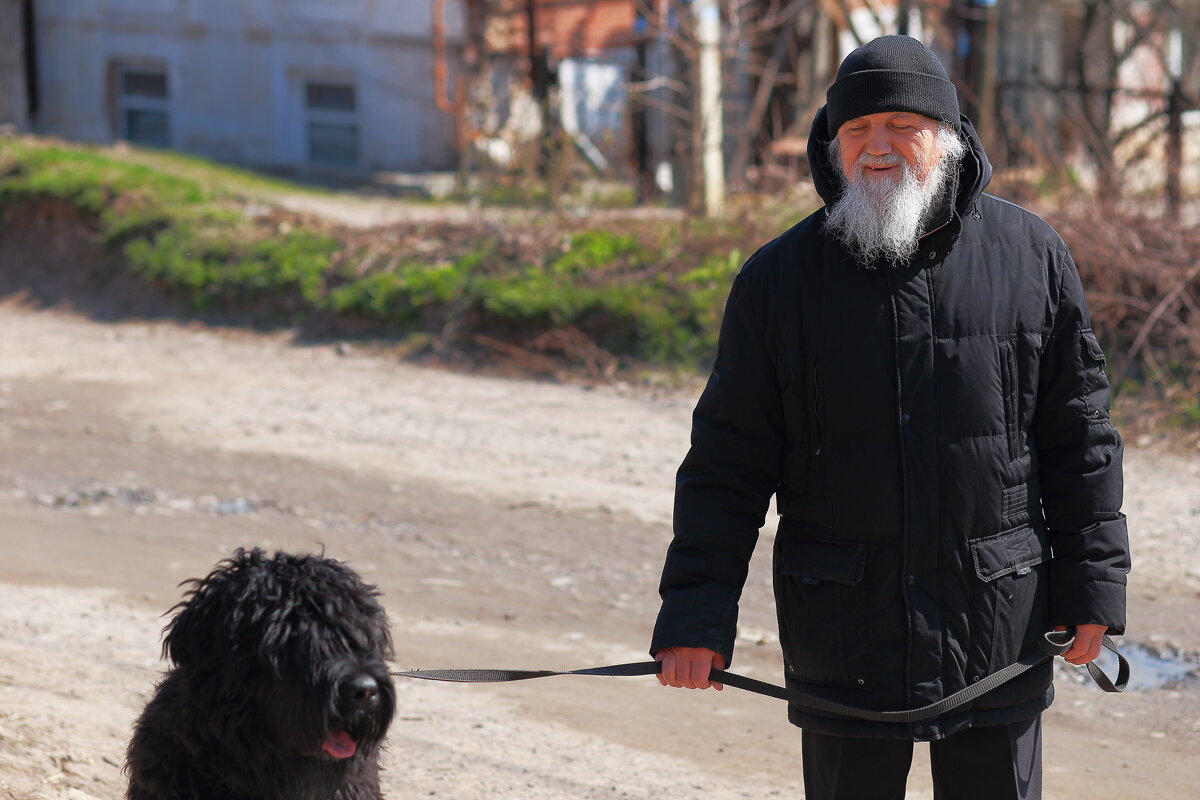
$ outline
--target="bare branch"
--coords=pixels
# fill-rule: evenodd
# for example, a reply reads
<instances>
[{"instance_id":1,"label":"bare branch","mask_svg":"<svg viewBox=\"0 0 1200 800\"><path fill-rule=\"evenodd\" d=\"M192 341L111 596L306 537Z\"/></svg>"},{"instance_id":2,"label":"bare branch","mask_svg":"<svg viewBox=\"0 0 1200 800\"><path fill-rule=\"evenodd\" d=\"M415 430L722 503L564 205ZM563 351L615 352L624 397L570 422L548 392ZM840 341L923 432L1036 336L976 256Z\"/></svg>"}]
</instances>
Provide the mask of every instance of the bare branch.
<instances>
[{"instance_id":1,"label":"bare branch","mask_svg":"<svg viewBox=\"0 0 1200 800\"><path fill-rule=\"evenodd\" d=\"M740 136L739 146L733 161L734 172L741 172L749 162L752 139L762 126L762 120L771 96L776 85L776 79L786 51L786 35L781 33L776 39L772 54L764 70L753 99L748 116Z\"/></svg>"},{"instance_id":2,"label":"bare branch","mask_svg":"<svg viewBox=\"0 0 1200 800\"><path fill-rule=\"evenodd\" d=\"M836 0L837 6L840 12L838 22L842 23L841 27L850 32L854 39L857 46L862 46L865 42L854 25L850 11L846 0Z\"/></svg>"},{"instance_id":3,"label":"bare branch","mask_svg":"<svg viewBox=\"0 0 1200 800\"><path fill-rule=\"evenodd\" d=\"M693 117L691 111L678 105L653 96L647 96L640 99L646 106L658 109L678 119L689 123Z\"/></svg>"},{"instance_id":4,"label":"bare branch","mask_svg":"<svg viewBox=\"0 0 1200 800\"><path fill-rule=\"evenodd\" d=\"M753 23L745 25L744 30L752 39L756 39L777 29L791 24L802 11L813 5L814 0L792 0L787 5L776 10L772 10L762 16Z\"/></svg>"},{"instance_id":5,"label":"bare branch","mask_svg":"<svg viewBox=\"0 0 1200 800\"><path fill-rule=\"evenodd\" d=\"M886 29L883 23L882 16L875 6L875 3L870 0L862 0L863 4L867 9L876 25L877 29L882 32L886 32Z\"/></svg>"},{"instance_id":6,"label":"bare branch","mask_svg":"<svg viewBox=\"0 0 1200 800\"><path fill-rule=\"evenodd\" d=\"M663 75L659 75L648 80L642 81L630 81L626 83L626 87L627 91L636 93L653 91L662 88L666 88L681 94L685 93L689 90L684 83L668 76Z\"/></svg>"},{"instance_id":7,"label":"bare branch","mask_svg":"<svg viewBox=\"0 0 1200 800\"><path fill-rule=\"evenodd\" d=\"M698 54L690 21L690 15L686 8L682 8L678 0L664 0L660 3L649 0L634 0L635 8L647 21L648 28L656 35L664 39L673 47L681 52L690 60L694 60ZM681 9L673 16L680 21L678 30L662 22L658 7L665 4L668 8L668 15L672 6Z\"/></svg>"},{"instance_id":8,"label":"bare branch","mask_svg":"<svg viewBox=\"0 0 1200 800\"><path fill-rule=\"evenodd\" d=\"M1157 123L1161 123L1164 121L1165 111L1155 111L1145 117L1141 120L1115 133L1113 137L1113 141L1114 147L1119 146L1134 135Z\"/></svg>"},{"instance_id":9,"label":"bare branch","mask_svg":"<svg viewBox=\"0 0 1200 800\"><path fill-rule=\"evenodd\" d=\"M1139 331L1119 368L1114 374L1112 386L1120 388L1132 362L1145 343L1154 327L1163 315L1180 297L1188 285L1200 272L1200 261L1189 269L1172 289L1157 305Z\"/></svg>"}]
</instances>

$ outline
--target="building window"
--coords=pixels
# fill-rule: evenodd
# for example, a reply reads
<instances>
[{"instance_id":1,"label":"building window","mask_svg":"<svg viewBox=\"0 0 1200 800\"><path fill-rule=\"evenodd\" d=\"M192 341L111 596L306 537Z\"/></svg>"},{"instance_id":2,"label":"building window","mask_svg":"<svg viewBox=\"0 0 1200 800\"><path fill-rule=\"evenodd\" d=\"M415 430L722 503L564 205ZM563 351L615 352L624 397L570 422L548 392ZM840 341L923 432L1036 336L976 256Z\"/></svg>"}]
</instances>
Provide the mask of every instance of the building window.
<instances>
[{"instance_id":1,"label":"building window","mask_svg":"<svg viewBox=\"0 0 1200 800\"><path fill-rule=\"evenodd\" d=\"M122 67L117 70L120 138L135 144L150 147L165 148L170 146L170 132L168 102L169 96L167 74L161 70Z\"/></svg>"},{"instance_id":2,"label":"building window","mask_svg":"<svg viewBox=\"0 0 1200 800\"><path fill-rule=\"evenodd\" d=\"M305 87L305 103L309 161L316 165L343 167L353 167L359 165L359 131L356 89L353 85L312 82L306 82Z\"/></svg>"}]
</instances>

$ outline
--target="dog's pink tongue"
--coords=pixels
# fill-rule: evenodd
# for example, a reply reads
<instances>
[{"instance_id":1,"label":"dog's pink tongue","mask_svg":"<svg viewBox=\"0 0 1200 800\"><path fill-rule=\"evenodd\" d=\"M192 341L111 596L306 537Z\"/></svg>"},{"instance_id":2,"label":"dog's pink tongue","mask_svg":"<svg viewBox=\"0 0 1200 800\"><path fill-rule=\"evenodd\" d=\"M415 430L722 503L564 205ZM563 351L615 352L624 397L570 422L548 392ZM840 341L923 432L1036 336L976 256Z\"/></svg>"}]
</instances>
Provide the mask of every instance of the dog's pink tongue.
<instances>
[{"instance_id":1,"label":"dog's pink tongue","mask_svg":"<svg viewBox=\"0 0 1200 800\"><path fill-rule=\"evenodd\" d=\"M332 733L322 744L323 750L332 757L338 759L343 759L352 757L356 751L356 742L349 734L343 731Z\"/></svg>"}]
</instances>

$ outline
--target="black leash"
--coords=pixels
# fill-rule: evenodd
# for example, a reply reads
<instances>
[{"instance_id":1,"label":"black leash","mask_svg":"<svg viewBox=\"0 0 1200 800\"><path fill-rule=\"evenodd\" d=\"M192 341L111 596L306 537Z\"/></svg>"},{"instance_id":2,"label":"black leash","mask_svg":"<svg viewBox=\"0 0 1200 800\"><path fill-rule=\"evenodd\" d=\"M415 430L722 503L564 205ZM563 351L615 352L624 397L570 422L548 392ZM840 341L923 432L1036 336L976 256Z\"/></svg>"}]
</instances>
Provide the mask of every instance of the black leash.
<instances>
[{"instance_id":1,"label":"black leash","mask_svg":"<svg viewBox=\"0 0 1200 800\"><path fill-rule=\"evenodd\" d=\"M943 715L973 700L1049 659L1067 652L1074 640L1072 633L1063 631L1046 633L1037 650L1006 667L937 702L915 709L896 711L874 711L861 709L826 700L809 694L722 670L712 670L708 679L722 684L786 701L801 708L827 715L874 721L903 723L923 721ZM535 670L473 669L419 670L391 673L396 676L446 682L469 683L509 682L563 675L583 675L628 677L660 674L661 662L649 661L565 671ZM1090 675L1100 688L1107 692L1123 692L1127 686L1130 672L1129 664L1109 636L1104 635L1102 645L1118 658L1118 675L1115 683L1093 662L1086 665Z\"/></svg>"}]
</instances>

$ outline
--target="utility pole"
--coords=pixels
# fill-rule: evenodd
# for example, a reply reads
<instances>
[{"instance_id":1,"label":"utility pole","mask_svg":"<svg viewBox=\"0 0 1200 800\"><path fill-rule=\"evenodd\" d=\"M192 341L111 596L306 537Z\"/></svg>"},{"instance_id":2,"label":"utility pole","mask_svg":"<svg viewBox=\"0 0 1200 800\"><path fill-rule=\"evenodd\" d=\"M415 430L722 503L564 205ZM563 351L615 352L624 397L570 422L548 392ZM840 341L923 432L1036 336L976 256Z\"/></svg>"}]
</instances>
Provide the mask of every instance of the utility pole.
<instances>
[{"instance_id":1,"label":"utility pole","mask_svg":"<svg viewBox=\"0 0 1200 800\"><path fill-rule=\"evenodd\" d=\"M1181 174L1183 167L1183 124L1182 120L1185 104L1182 80L1182 33L1180 27L1174 27L1169 33L1167 62L1170 81L1167 116L1166 181L1166 205L1167 217L1174 222L1179 222L1182 200Z\"/></svg>"},{"instance_id":2,"label":"utility pole","mask_svg":"<svg viewBox=\"0 0 1200 800\"><path fill-rule=\"evenodd\" d=\"M896 6L896 33L903 35L911 35L909 22L912 10L912 0L898 0Z\"/></svg>"},{"instance_id":3,"label":"utility pole","mask_svg":"<svg viewBox=\"0 0 1200 800\"><path fill-rule=\"evenodd\" d=\"M718 0L696 0L695 5L699 51L699 101L696 105L699 112L698 117L701 128L701 158L703 182L704 214L710 217L719 216L724 209L725 185L723 151L723 108L721 96L720 12Z\"/></svg>"},{"instance_id":4,"label":"utility pole","mask_svg":"<svg viewBox=\"0 0 1200 800\"><path fill-rule=\"evenodd\" d=\"M551 76L549 66L549 49L540 44L540 35L538 27L538 0L526 0L526 28L529 63L529 76L532 96L539 110L541 118L542 133L537 162L537 170L541 176L546 177L555 165L550 163L556 156L558 130L550 95Z\"/></svg>"},{"instance_id":5,"label":"utility pole","mask_svg":"<svg viewBox=\"0 0 1200 800\"><path fill-rule=\"evenodd\" d=\"M977 119L974 120L981 140L985 147L997 148L994 136L995 132L997 45L997 0L975 0L977 35L976 44L979 48L974 85L978 100Z\"/></svg>"}]
</instances>

